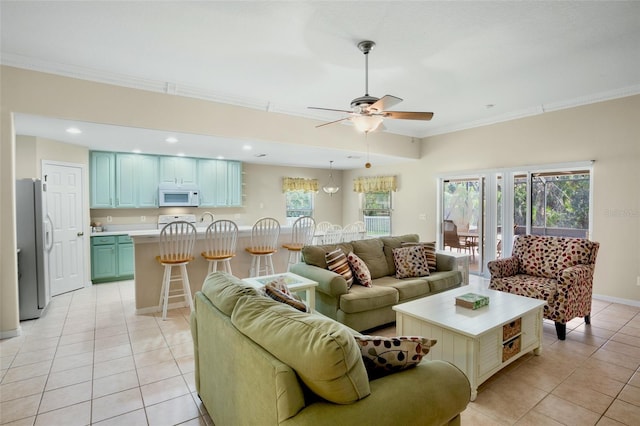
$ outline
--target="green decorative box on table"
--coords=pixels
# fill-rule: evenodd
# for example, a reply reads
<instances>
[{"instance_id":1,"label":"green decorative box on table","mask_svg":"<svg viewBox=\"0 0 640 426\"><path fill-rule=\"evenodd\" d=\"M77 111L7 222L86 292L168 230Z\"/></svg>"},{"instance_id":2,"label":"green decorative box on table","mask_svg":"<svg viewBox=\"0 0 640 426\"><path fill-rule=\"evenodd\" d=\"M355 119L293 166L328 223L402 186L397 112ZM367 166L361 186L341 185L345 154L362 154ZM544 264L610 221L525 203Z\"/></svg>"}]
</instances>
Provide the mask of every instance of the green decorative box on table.
<instances>
[{"instance_id":1,"label":"green decorative box on table","mask_svg":"<svg viewBox=\"0 0 640 426\"><path fill-rule=\"evenodd\" d=\"M490 300L488 296L486 296L474 293L466 293L466 294L456 297L456 305L474 310L488 305Z\"/></svg>"}]
</instances>

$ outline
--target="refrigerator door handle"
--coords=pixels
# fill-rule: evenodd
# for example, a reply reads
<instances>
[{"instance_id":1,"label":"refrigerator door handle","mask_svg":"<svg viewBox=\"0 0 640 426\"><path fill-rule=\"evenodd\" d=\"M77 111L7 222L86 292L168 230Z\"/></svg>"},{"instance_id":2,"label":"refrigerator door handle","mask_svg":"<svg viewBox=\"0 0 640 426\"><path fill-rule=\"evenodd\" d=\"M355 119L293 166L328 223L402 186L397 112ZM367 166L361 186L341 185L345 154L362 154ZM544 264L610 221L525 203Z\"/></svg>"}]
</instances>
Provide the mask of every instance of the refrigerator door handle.
<instances>
[{"instance_id":1,"label":"refrigerator door handle","mask_svg":"<svg viewBox=\"0 0 640 426\"><path fill-rule=\"evenodd\" d=\"M50 252L53 246L53 228L52 223L51 216L47 213L44 225L45 241L45 247L44 247L47 252Z\"/></svg>"}]
</instances>

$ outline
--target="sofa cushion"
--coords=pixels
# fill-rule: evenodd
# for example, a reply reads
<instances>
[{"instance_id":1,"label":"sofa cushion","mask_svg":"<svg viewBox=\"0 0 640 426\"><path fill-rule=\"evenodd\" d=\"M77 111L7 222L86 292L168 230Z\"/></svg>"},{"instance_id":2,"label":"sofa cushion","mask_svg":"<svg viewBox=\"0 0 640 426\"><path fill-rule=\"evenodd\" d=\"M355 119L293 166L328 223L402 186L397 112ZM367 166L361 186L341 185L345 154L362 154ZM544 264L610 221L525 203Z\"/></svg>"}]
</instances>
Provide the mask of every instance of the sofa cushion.
<instances>
[{"instance_id":1,"label":"sofa cushion","mask_svg":"<svg viewBox=\"0 0 640 426\"><path fill-rule=\"evenodd\" d=\"M353 274L346 256L344 252L340 248L336 248L336 249L330 252L326 253L325 257L327 265L327 269L331 270L331 271L341 275L345 280L347 284L347 288L351 287L354 281Z\"/></svg>"},{"instance_id":2,"label":"sofa cushion","mask_svg":"<svg viewBox=\"0 0 640 426\"><path fill-rule=\"evenodd\" d=\"M383 276L390 275L390 272L383 249L384 246L382 241L377 238L371 239L352 241L353 250L352 251L365 262L371 274L371 278L375 279Z\"/></svg>"},{"instance_id":3,"label":"sofa cushion","mask_svg":"<svg viewBox=\"0 0 640 426\"><path fill-rule=\"evenodd\" d=\"M413 367L419 363L425 355L429 354L429 349L438 342L436 340L415 336L410 336L388 337L378 336L356 335L355 339L358 343L363 361L370 379L374 379L383 375L399 371Z\"/></svg>"},{"instance_id":4,"label":"sofa cushion","mask_svg":"<svg viewBox=\"0 0 640 426\"><path fill-rule=\"evenodd\" d=\"M462 282L462 273L457 270L453 271L439 271L432 274L428 277L423 277L429 284L430 289L431 293L436 293L460 286Z\"/></svg>"},{"instance_id":5,"label":"sofa cushion","mask_svg":"<svg viewBox=\"0 0 640 426\"><path fill-rule=\"evenodd\" d=\"M393 249L394 261L396 269L395 277L399 279L406 278L429 276L429 269L423 248L419 246L410 246L408 247L402 247Z\"/></svg>"},{"instance_id":6,"label":"sofa cushion","mask_svg":"<svg viewBox=\"0 0 640 426\"><path fill-rule=\"evenodd\" d=\"M420 242L416 243L410 242L406 242L402 243L402 247L415 246L420 246L423 248L427 261L428 266L430 272L435 272L437 269L436 243L435 241L433 242Z\"/></svg>"},{"instance_id":7,"label":"sofa cushion","mask_svg":"<svg viewBox=\"0 0 640 426\"><path fill-rule=\"evenodd\" d=\"M255 296L259 294L258 290L254 287L248 285L238 278L225 272L219 271L210 274L206 277L202 287L202 291L213 304L217 308L228 316L230 316L239 298L243 296L250 295Z\"/></svg>"},{"instance_id":8,"label":"sofa cushion","mask_svg":"<svg viewBox=\"0 0 640 426\"><path fill-rule=\"evenodd\" d=\"M355 277L354 281L358 284L367 287L372 287L373 285L370 272L366 264L356 255L351 251L347 256L347 260Z\"/></svg>"},{"instance_id":9,"label":"sofa cushion","mask_svg":"<svg viewBox=\"0 0 640 426\"><path fill-rule=\"evenodd\" d=\"M383 243L384 247L384 252L389 271L388 275L394 275L396 271L395 266L392 249L401 247L405 243L415 243L419 242L419 236L416 234L407 234L400 236L380 237L380 239Z\"/></svg>"},{"instance_id":10,"label":"sofa cushion","mask_svg":"<svg viewBox=\"0 0 640 426\"><path fill-rule=\"evenodd\" d=\"M302 381L317 395L331 402L342 404L352 403L371 394L367 374L357 345L352 335L344 325L321 315L303 313L263 297L246 296L238 301L231 317L231 321L238 330L295 370Z\"/></svg>"},{"instance_id":11,"label":"sofa cushion","mask_svg":"<svg viewBox=\"0 0 640 426\"><path fill-rule=\"evenodd\" d=\"M359 286L353 286L349 292L340 296L339 303L339 309L346 313L355 313L368 311L384 307L392 306L398 303L398 291L392 287L375 285L370 288Z\"/></svg>"},{"instance_id":12,"label":"sofa cushion","mask_svg":"<svg viewBox=\"0 0 640 426\"><path fill-rule=\"evenodd\" d=\"M492 289L546 301L545 310L554 305L553 300L557 290L557 282L555 279L519 274L511 277L496 278L491 280L490 287Z\"/></svg>"},{"instance_id":13,"label":"sofa cushion","mask_svg":"<svg viewBox=\"0 0 640 426\"><path fill-rule=\"evenodd\" d=\"M551 238L543 236L529 235L521 235L516 238L513 251L514 256L519 258L519 273L529 275L548 278L556 278L558 271L558 259L563 251L564 239L560 237L555 237Z\"/></svg>"},{"instance_id":14,"label":"sofa cushion","mask_svg":"<svg viewBox=\"0 0 640 426\"><path fill-rule=\"evenodd\" d=\"M344 253L348 253L354 249L350 243L341 243L339 244L317 245L307 245L302 248L302 256L305 263L311 265L319 267L323 269L327 269L327 266L325 257L326 253L333 251L337 248L341 248Z\"/></svg>"},{"instance_id":15,"label":"sofa cushion","mask_svg":"<svg viewBox=\"0 0 640 426\"><path fill-rule=\"evenodd\" d=\"M382 277L376 280L375 286L385 286L395 288L398 293L398 300L401 304L404 301L429 295L431 291L427 277L398 279L393 276L386 277Z\"/></svg>"}]
</instances>

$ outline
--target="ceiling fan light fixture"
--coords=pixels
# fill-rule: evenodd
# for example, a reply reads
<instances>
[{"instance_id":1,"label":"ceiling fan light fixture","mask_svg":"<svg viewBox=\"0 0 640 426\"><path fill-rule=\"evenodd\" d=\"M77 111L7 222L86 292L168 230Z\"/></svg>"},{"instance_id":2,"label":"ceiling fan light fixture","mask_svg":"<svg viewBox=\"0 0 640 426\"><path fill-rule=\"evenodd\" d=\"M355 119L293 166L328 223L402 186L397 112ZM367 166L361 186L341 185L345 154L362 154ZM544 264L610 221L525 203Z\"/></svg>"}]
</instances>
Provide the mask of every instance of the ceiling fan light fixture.
<instances>
[{"instance_id":1,"label":"ceiling fan light fixture","mask_svg":"<svg viewBox=\"0 0 640 426\"><path fill-rule=\"evenodd\" d=\"M358 115L350 118L354 125L358 131L364 133L368 133L376 130L380 125L383 121L383 117L376 115Z\"/></svg>"},{"instance_id":2,"label":"ceiling fan light fixture","mask_svg":"<svg viewBox=\"0 0 640 426\"><path fill-rule=\"evenodd\" d=\"M330 163L330 169L329 180L326 185L323 186L322 189L326 194L332 195L336 193L340 190L340 187L336 184L334 183L332 175L332 166L333 160L331 160Z\"/></svg>"}]
</instances>

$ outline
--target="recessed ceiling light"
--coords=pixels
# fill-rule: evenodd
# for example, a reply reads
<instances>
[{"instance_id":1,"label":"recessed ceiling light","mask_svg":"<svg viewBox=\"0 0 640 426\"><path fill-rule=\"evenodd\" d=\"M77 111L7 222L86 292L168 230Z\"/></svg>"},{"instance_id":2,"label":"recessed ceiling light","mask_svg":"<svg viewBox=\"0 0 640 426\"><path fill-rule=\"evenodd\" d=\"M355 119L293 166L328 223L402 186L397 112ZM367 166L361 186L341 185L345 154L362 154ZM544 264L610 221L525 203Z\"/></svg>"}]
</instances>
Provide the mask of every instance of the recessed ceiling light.
<instances>
[{"instance_id":1,"label":"recessed ceiling light","mask_svg":"<svg viewBox=\"0 0 640 426\"><path fill-rule=\"evenodd\" d=\"M140 149L133 149L132 152L138 154L142 152Z\"/></svg>"},{"instance_id":2,"label":"recessed ceiling light","mask_svg":"<svg viewBox=\"0 0 640 426\"><path fill-rule=\"evenodd\" d=\"M72 134L81 134L82 132L81 130L75 127L70 127L66 129L66 132Z\"/></svg>"},{"instance_id":3,"label":"recessed ceiling light","mask_svg":"<svg viewBox=\"0 0 640 426\"><path fill-rule=\"evenodd\" d=\"M220 160L224 159L226 157L220 155L220 156L215 157Z\"/></svg>"},{"instance_id":4,"label":"recessed ceiling light","mask_svg":"<svg viewBox=\"0 0 640 426\"><path fill-rule=\"evenodd\" d=\"M242 149L245 151L249 151L252 150L252 146L250 145L243 145Z\"/></svg>"},{"instance_id":5,"label":"recessed ceiling light","mask_svg":"<svg viewBox=\"0 0 640 426\"><path fill-rule=\"evenodd\" d=\"M185 154L181 152L176 154L178 155L176 156L183 157L185 156Z\"/></svg>"},{"instance_id":6,"label":"recessed ceiling light","mask_svg":"<svg viewBox=\"0 0 640 426\"><path fill-rule=\"evenodd\" d=\"M165 140L166 142L171 143L177 143L179 140L175 137L167 137Z\"/></svg>"}]
</instances>

